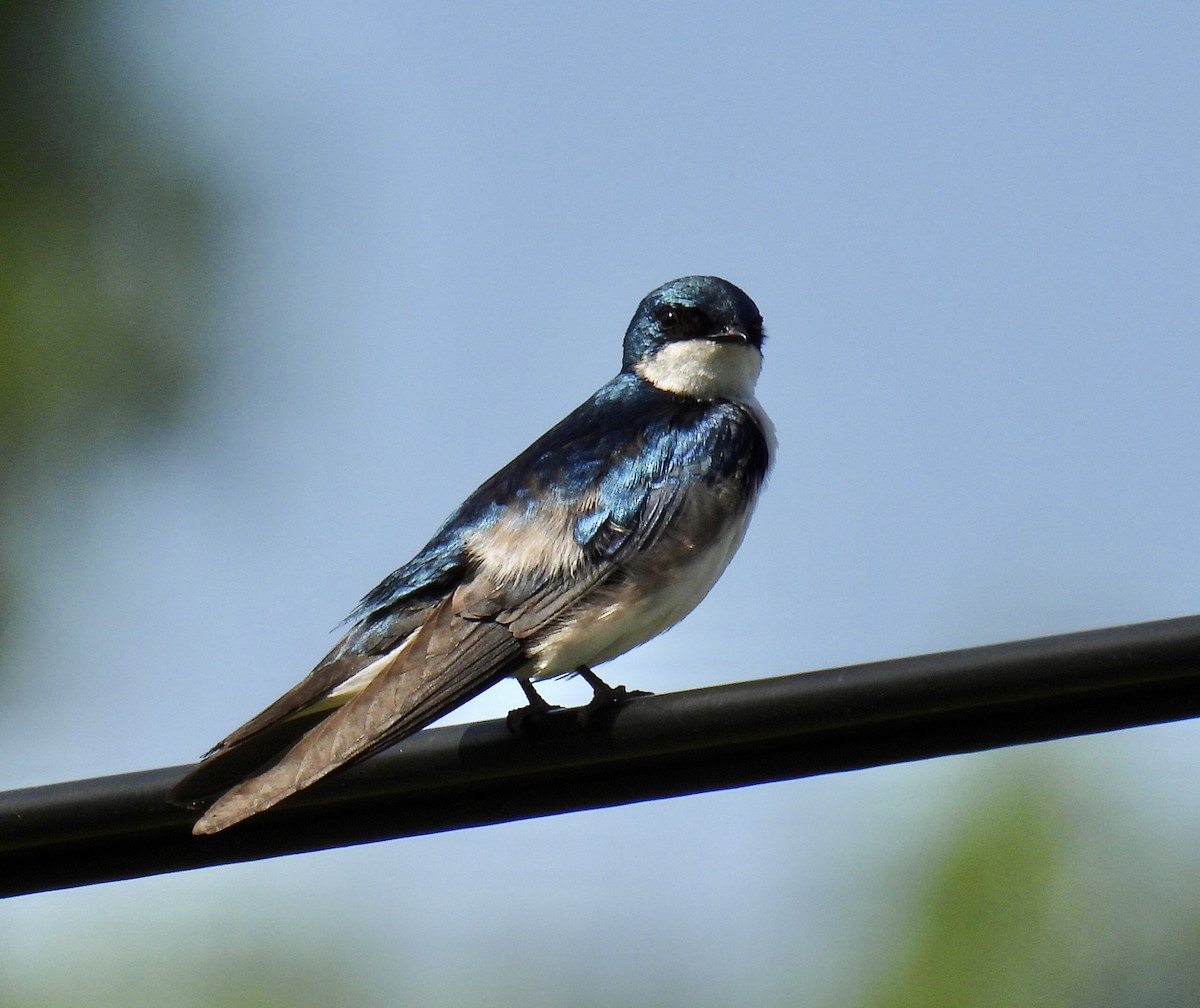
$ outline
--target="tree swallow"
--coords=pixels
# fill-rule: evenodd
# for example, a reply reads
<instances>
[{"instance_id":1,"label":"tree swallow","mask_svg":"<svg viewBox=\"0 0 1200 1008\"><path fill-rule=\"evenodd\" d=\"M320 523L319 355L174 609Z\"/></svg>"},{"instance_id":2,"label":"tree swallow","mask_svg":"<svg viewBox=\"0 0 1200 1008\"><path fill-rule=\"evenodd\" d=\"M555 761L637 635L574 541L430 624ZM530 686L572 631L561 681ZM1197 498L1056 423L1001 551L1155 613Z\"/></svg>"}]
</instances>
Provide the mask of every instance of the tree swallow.
<instances>
[{"instance_id":1,"label":"tree swallow","mask_svg":"<svg viewBox=\"0 0 1200 1008\"><path fill-rule=\"evenodd\" d=\"M370 592L349 618L349 630L305 679L213 748L172 794L173 801L195 809L223 790L192 830L209 835L265 810L330 773L412 734L509 675L518 679L533 709L548 708L531 683L548 677L579 674L594 688L594 705L623 699L625 690L606 686L590 669L660 634L688 614L708 593L740 543L774 451L772 429L754 396L764 337L761 314L746 293L719 277L688 276L667 283L643 298L626 332L621 372L470 495L419 553Z\"/></svg>"}]
</instances>

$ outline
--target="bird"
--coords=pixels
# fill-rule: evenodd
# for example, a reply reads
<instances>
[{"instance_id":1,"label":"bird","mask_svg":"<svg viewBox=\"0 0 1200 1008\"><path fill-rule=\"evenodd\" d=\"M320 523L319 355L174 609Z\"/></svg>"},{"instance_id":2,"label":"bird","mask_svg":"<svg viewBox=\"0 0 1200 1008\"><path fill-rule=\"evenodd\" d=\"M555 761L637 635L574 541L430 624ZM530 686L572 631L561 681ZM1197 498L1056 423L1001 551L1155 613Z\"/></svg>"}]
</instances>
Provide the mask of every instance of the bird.
<instances>
[{"instance_id":1,"label":"bird","mask_svg":"<svg viewBox=\"0 0 1200 1008\"><path fill-rule=\"evenodd\" d=\"M404 739L506 677L516 677L534 713L551 709L533 682L577 674L594 689L590 707L628 702L631 694L600 679L592 668L636 647L677 623L707 595L740 544L776 451L773 427L755 397L764 340L763 319L751 298L734 284L715 276L684 276L658 287L641 300L625 333L621 370L586 401L470 494L419 552L367 594L345 622L349 628L306 678L212 748L171 793L172 802L203 813L192 828L197 836L217 833L273 806L331 773Z\"/></svg>"}]
</instances>

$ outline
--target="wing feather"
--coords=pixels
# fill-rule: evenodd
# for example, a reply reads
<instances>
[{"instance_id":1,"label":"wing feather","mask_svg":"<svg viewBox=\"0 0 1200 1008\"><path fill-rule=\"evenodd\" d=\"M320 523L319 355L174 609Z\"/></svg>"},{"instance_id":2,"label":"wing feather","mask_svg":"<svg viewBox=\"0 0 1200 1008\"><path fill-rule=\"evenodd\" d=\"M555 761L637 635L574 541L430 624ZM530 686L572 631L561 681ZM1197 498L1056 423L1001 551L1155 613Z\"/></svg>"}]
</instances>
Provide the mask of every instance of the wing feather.
<instances>
[{"instance_id":1,"label":"wing feather","mask_svg":"<svg viewBox=\"0 0 1200 1008\"><path fill-rule=\"evenodd\" d=\"M206 753L199 765L172 789L168 799L175 804L193 809L205 799L260 769L327 715L337 702L327 702L330 693L380 657L382 652L348 650L346 636L307 676L259 713L229 734ZM393 619L390 650L395 650L420 624L428 607L403 614L407 619Z\"/></svg>"},{"instance_id":2,"label":"wing feather","mask_svg":"<svg viewBox=\"0 0 1200 1008\"><path fill-rule=\"evenodd\" d=\"M363 691L311 729L270 768L233 788L214 803L194 827L195 834L213 833L272 806L342 766L352 763L419 729L516 670L524 659L522 645L504 626L496 622L466 619L457 612L456 594L447 598L414 636L410 645L397 650L394 664L383 667Z\"/></svg>"}]
</instances>

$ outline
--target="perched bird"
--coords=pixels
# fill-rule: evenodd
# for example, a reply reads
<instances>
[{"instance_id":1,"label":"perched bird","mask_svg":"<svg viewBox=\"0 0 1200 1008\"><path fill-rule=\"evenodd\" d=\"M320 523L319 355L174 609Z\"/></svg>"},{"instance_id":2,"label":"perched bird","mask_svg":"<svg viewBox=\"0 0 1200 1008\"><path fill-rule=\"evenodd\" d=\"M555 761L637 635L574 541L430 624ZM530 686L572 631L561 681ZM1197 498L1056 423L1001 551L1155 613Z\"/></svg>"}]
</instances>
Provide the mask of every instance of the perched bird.
<instances>
[{"instance_id":1,"label":"perched bird","mask_svg":"<svg viewBox=\"0 0 1200 1008\"><path fill-rule=\"evenodd\" d=\"M764 335L760 313L746 293L720 277L688 276L667 283L644 297L626 331L621 372L469 496L419 553L370 592L350 617L350 629L305 679L217 745L176 789L171 800L195 808L224 790L193 828L196 834L212 834L274 805L337 769L398 741L510 675L517 678L534 709L547 708L531 681L577 672L594 688L596 705L623 698L624 689L608 687L590 670L672 627L698 604L722 573L739 544L769 466L773 443L770 425L754 397Z\"/></svg>"}]
</instances>

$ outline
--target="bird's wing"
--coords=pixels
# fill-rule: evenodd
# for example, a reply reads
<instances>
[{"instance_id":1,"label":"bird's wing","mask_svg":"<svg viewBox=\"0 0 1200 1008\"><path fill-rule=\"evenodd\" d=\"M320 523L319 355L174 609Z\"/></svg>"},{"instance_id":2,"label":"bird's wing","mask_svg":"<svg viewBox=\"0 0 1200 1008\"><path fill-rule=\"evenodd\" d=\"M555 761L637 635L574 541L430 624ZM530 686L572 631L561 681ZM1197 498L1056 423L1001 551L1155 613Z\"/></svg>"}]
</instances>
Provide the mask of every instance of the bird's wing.
<instances>
[{"instance_id":1,"label":"bird's wing","mask_svg":"<svg viewBox=\"0 0 1200 1008\"><path fill-rule=\"evenodd\" d=\"M197 834L214 833L272 806L337 769L410 735L517 670L526 662L524 639L535 634L613 573L620 551L582 569L534 570L518 580L500 584L489 572L479 570L434 608L421 625L387 656L365 688L314 726L307 722L307 731L269 768L238 784L215 801L193 828ZM256 729L248 722L251 733L277 730L278 718ZM202 778L203 762L191 777Z\"/></svg>"},{"instance_id":2,"label":"bird's wing","mask_svg":"<svg viewBox=\"0 0 1200 1008\"><path fill-rule=\"evenodd\" d=\"M434 539L409 563L394 573L363 600L348 631L307 676L254 717L226 736L207 753L199 765L173 788L169 798L175 804L191 808L264 767L353 694L347 693L339 697L333 694L363 669L396 650L425 620L430 612L452 589L456 578L461 575L464 560L454 544L443 537Z\"/></svg>"},{"instance_id":3,"label":"bird's wing","mask_svg":"<svg viewBox=\"0 0 1200 1008\"><path fill-rule=\"evenodd\" d=\"M527 661L523 640L556 619L613 572L620 550L583 570L533 571L520 580L503 585L483 571L442 600L418 629L387 658L366 687L306 732L273 766L230 789L215 802L193 828L197 834L214 833L270 807L334 771L408 736L517 670ZM680 486L668 483L654 496L677 494Z\"/></svg>"},{"instance_id":4,"label":"bird's wing","mask_svg":"<svg viewBox=\"0 0 1200 1008\"><path fill-rule=\"evenodd\" d=\"M524 660L522 644L499 623L464 618L459 612L457 591L439 604L426 622L397 650L363 691L307 732L275 765L233 788L216 801L194 827L195 833L213 833L271 806L334 771L416 731L514 671Z\"/></svg>"}]
</instances>

